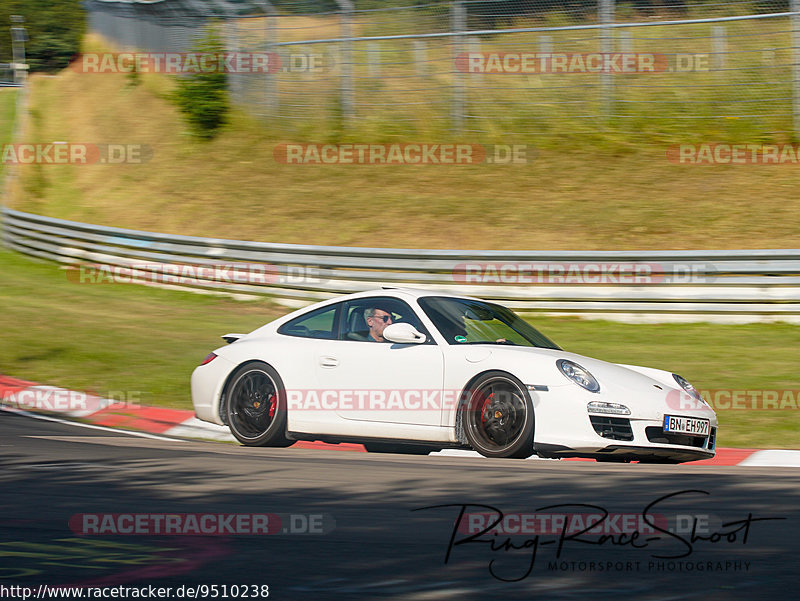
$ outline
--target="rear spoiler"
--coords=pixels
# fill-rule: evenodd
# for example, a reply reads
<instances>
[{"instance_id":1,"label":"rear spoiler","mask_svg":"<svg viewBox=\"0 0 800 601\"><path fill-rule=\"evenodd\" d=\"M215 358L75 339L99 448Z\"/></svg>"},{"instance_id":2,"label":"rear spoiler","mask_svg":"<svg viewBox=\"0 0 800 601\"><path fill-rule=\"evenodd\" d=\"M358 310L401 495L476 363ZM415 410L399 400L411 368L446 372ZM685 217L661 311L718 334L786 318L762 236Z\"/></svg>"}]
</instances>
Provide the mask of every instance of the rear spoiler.
<instances>
[{"instance_id":1,"label":"rear spoiler","mask_svg":"<svg viewBox=\"0 0 800 601\"><path fill-rule=\"evenodd\" d=\"M233 343L246 336L246 334L232 333L221 336L222 340L223 339L229 344Z\"/></svg>"}]
</instances>

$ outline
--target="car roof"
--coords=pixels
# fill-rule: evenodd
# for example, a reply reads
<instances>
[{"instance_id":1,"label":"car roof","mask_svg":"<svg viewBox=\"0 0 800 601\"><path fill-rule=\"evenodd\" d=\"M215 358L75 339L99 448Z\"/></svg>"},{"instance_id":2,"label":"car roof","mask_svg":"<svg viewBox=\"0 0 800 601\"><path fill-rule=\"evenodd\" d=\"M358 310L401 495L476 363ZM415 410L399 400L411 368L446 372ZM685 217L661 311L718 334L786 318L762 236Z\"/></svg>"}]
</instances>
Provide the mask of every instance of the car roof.
<instances>
[{"instance_id":1,"label":"car roof","mask_svg":"<svg viewBox=\"0 0 800 601\"><path fill-rule=\"evenodd\" d=\"M339 297L334 300L345 300L365 297L382 296L392 296L400 298L406 297L417 298L429 296L442 296L456 298L463 298L475 300L483 300L473 297L432 289L423 289L407 287L391 286L386 285L380 288L364 291Z\"/></svg>"},{"instance_id":2,"label":"car roof","mask_svg":"<svg viewBox=\"0 0 800 601\"><path fill-rule=\"evenodd\" d=\"M278 318L254 330L251 334L262 331L274 331L286 323L310 312L328 306L345 301L378 296L386 296L406 300L429 296L439 296L482 301L482 299L431 289L422 289L387 285L383 287L335 297L310 304Z\"/></svg>"},{"instance_id":3,"label":"car roof","mask_svg":"<svg viewBox=\"0 0 800 601\"><path fill-rule=\"evenodd\" d=\"M476 300L483 300L472 297L436 290L389 286L338 296L306 305L265 325L275 324L280 325L285 322L317 309L345 301L378 296L384 296L407 300L428 296L440 296Z\"/></svg>"}]
</instances>

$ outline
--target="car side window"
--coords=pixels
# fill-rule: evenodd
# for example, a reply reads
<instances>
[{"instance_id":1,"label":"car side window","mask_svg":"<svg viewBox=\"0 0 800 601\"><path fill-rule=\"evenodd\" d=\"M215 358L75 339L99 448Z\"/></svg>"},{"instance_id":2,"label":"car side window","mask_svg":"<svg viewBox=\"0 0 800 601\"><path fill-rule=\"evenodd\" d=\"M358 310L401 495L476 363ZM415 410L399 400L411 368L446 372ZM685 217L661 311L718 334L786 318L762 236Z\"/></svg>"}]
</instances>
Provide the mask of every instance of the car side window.
<instances>
[{"instance_id":1,"label":"car side window","mask_svg":"<svg viewBox=\"0 0 800 601\"><path fill-rule=\"evenodd\" d=\"M278 333L291 336L319 339L336 339L336 331L337 315L341 305L337 304L332 306L322 308L296 318L286 323L278 329Z\"/></svg>"},{"instance_id":2,"label":"car side window","mask_svg":"<svg viewBox=\"0 0 800 601\"><path fill-rule=\"evenodd\" d=\"M370 330L365 317L365 310L372 308L377 308L391 316L391 323L409 323L428 337L429 343L434 342L412 308L402 300L392 297L369 297L346 302L342 315L341 330L339 337L342 340L368 341Z\"/></svg>"}]
</instances>

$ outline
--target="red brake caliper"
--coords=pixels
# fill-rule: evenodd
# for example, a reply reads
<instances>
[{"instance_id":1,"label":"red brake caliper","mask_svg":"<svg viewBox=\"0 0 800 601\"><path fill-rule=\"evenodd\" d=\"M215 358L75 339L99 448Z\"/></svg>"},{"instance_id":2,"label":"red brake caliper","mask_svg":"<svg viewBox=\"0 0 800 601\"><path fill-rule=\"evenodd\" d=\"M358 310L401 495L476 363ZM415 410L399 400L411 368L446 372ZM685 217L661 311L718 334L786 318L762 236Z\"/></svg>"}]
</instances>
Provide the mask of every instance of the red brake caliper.
<instances>
[{"instance_id":1,"label":"red brake caliper","mask_svg":"<svg viewBox=\"0 0 800 601\"><path fill-rule=\"evenodd\" d=\"M273 394L270 398L270 404L268 412L269 417L271 420L274 416L277 404L276 394Z\"/></svg>"},{"instance_id":2,"label":"red brake caliper","mask_svg":"<svg viewBox=\"0 0 800 601\"><path fill-rule=\"evenodd\" d=\"M486 410L487 406L491 403L495 393L491 393L486 399L483 404L481 408L481 413L480 417L482 422L485 423L486 421Z\"/></svg>"}]
</instances>

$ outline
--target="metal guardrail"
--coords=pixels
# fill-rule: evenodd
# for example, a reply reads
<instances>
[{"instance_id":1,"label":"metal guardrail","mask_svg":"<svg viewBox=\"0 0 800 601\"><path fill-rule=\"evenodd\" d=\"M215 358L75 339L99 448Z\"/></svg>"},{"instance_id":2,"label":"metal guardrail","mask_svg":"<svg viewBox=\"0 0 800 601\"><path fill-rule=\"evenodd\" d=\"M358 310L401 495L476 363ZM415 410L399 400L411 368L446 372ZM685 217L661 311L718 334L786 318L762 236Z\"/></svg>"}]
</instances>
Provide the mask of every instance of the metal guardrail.
<instances>
[{"instance_id":1,"label":"metal guardrail","mask_svg":"<svg viewBox=\"0 0 800 601\"><path fill-rule=\"evenodd\" d=\"M2 241L8 247L25 254L67 265L69 277L78 282L119 281L248 295L269 295L291 306L384 285L417 287L495 299L518 309L559 313L646 317L660 321L726 319L736 321L784 320L800 323L800 249L681 251L482 251L340 247L253 242L164 234L74 222L2 208Z\"/></svg>"}]
</instances>

